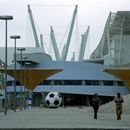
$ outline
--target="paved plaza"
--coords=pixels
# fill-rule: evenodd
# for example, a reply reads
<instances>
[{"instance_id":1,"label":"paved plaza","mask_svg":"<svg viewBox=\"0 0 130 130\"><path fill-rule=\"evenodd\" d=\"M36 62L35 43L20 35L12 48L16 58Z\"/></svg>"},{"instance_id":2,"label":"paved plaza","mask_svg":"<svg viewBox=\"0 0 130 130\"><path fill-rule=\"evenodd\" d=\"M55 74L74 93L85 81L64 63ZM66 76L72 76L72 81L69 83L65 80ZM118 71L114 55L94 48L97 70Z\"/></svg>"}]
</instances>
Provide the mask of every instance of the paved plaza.
<instances>
[{"instance_id":1,"label":"paved plaza","mask_svg":"<svg viewBox=\"0 0 130 130\"><path fill-rule=\"evenodd\" d=\"M40 130L59 129L75 129L98 130L111 130L109 129L116 130L130 130L130 115L127 115L123 114L122 116L122 120L116 120L116 116L115 113L98 113L98 119L96 120L93 119L93 112L90 111L91 108L83 107L84 108L72 107L68 107L66 108L59 108L55 109L43 108L34 108L30 110L21 110L23 111L17 110L16 112L10 111L7 112L7 116L6 114L5 116L3 112L0 113L0 130L8 129L9 130L14 130L12 129L19 130L17 129L24 130L22 129L31 130Z\"/></svg>"}]
</instances>

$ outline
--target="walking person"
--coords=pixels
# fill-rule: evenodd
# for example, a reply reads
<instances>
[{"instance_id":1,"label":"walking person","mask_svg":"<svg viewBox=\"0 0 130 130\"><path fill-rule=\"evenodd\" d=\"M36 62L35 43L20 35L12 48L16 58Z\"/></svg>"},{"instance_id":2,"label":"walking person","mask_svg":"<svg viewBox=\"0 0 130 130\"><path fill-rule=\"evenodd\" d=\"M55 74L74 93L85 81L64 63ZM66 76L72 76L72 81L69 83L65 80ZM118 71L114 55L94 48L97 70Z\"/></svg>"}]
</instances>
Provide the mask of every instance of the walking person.
<instances>
[{"instance_id":1,"label":"walking person","mask_svg":"<svg viewBox=\"0 0 130 130\"><path fill-rule=\"evenodd\" d=\"M117 120L121 120L121 116L123 112L122 102L123 103L124 102L123 98L122 98L120 93L117 93L117 95L114 100L116 106L116 110Z\"/></svg>"},{"instance_id":2,"label":"walking person","mask_svg":"<svg viewBox=\"0 0 130 130\"><path fill-rule=\"evenodd\" d=\"M97 119L97 114L99 107L99 98L97 93L95 93L92 99L92 105L94 112L94 119Z\"/></svg>"}]
</instances>

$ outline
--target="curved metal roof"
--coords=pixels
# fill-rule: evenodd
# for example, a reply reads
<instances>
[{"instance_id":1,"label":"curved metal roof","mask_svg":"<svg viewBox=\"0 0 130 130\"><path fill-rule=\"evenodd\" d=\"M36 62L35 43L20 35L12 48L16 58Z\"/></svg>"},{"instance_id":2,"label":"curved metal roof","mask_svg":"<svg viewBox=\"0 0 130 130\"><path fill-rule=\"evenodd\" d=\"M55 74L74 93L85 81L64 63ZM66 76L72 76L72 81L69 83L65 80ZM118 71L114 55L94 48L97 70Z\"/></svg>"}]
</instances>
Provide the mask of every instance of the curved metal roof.
<instances>
[{"instance_id":1,"label":"curved metal roof","mask_svg":"<svg viewBox=\"0 0 130 130\"><path fill-rule=\"evenodd\" d=\"M68 61L70 62L64 61L66 62L62 61L45 61L47 62L42 62L31 67L42 68L62 68L63 70L63 71L48 78L48 79L53 80L114 80L112 81L116 80L120 80L115 77L105 72L103 72L105 66L101 64L97 64L89 62L72 62Z\"/></svg>"},{"instance_id":2,"label":"curved metal roof","mask_svg":"<svg viewBox=\"0 0 130 130\"><path fill-rule=\"evenodd\" d=\"M115 81L119 81L121 80L103 71L107 66L100 64L93 63L89 62L80 62L54 61L43 61L38 64L34 64L31 66L32 68L43 69L50 69L61 68L64 70L54 75L49 77L48 80L105 80L109 81L110 80ZM112 96L116 95L117 92L121 92L122 95L125 95L129 93L128 88L124 86L108 86L96 85L98 86L90 85L91 86L83 85L75 85L77 86L71 85L38 85L34 90L33 92L44 92L57 91L61 93L80 94L92 95L96 92L100 93L99 94L99 95L108 96ZM13 91L13 87L8 87L8 91ZM17 91L19 91L19 86L17 86Z\"/></svg>"}]
</instances>

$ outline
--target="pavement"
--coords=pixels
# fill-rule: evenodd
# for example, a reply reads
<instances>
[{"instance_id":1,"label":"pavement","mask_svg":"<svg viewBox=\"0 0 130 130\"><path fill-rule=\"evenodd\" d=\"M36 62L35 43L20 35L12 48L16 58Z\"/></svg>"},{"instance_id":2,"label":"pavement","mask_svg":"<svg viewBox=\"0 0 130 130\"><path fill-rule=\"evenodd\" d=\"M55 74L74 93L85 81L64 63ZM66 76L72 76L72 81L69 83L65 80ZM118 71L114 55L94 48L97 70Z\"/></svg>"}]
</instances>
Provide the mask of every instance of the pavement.
<instances>
[{"instance_id":1,"label":"pavement","mask_svg":"<svg viewBox=\"0 0 130 130\"><path fill-rule=\"evenodd\" d=\"M92 108L85 107L81 108L77 107L67 107L65 108L61 107L63 108L58 108L54 109L50 108L34 108L30 110L28 109L20 111L19 108L16 112L12 111L8 111L6 116L3 112L0 112L0 130L46 130L64 130L68 129L73 130L83 130L81 129L88 130L130 130L130 115L126 114L128 115L123 114L121 120L116 120L116 114L114 113L98 113L98 118L97 120L93 119L93 112L89 110Z\"/></svg>"}]
</instances>

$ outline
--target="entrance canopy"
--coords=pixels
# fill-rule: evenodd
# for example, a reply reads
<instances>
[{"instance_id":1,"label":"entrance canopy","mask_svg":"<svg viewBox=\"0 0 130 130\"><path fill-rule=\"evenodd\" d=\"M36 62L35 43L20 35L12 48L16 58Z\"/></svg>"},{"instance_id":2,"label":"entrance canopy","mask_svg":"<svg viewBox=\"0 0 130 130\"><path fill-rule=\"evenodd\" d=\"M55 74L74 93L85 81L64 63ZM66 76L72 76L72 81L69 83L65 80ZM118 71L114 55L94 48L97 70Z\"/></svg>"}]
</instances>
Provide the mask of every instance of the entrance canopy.
<instances>
[{"instance_id":1,"label":"entrance canopy","mask_svg":"<svg viewBox=\"0 0 130 130\"><path fill-rule=\"evenodd\" d=\"M40 69L42 68L38 69L34 68L26 69L23 68L22 70L20 69L16 69L16 71L13 69L7 69L7 74L15 78L23 84L27 89L31 90L35 89L37 85L46 79L50 76L55 74L63 70L64 69ZM3 72L6 70L4 69L0 69L1 72ZM15 71L16 73L16 78L15 75Z\"/></svg>"},{"instance_id":2,"label":"entrance canopy","mask_svg":"<svg viewBox=\"0 0 130 130\"><path fill-rule=\"evenodd\" d=\"M119 68L106 68L104 71L109 73L115 76L124 81L124 82L130 89L130 66L129 68L123 67Z\"/></svg>"}]
</instances>

